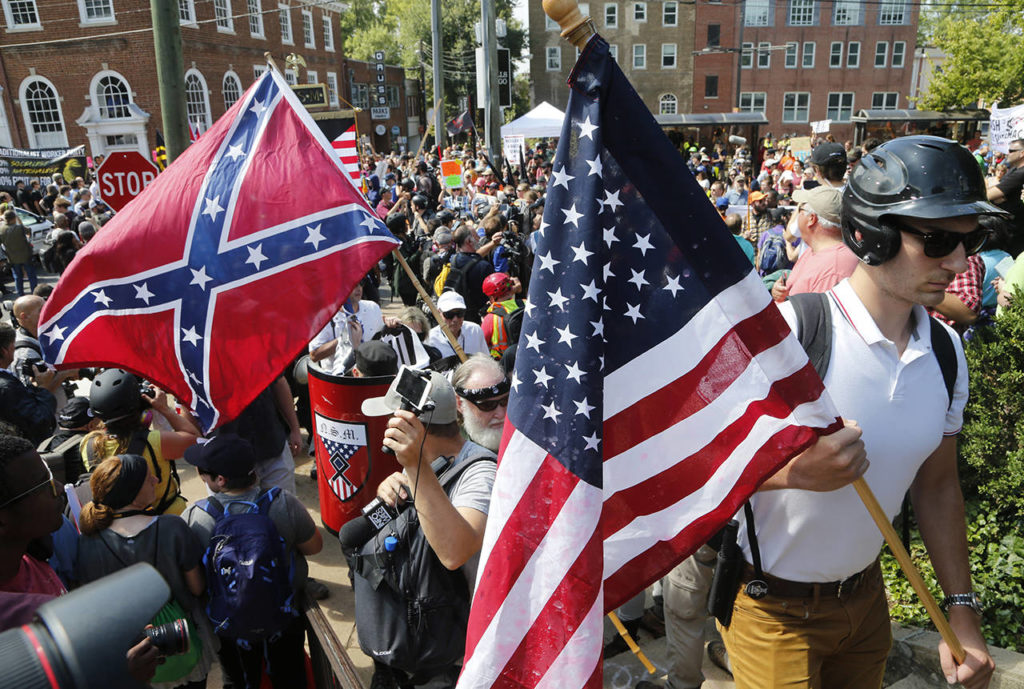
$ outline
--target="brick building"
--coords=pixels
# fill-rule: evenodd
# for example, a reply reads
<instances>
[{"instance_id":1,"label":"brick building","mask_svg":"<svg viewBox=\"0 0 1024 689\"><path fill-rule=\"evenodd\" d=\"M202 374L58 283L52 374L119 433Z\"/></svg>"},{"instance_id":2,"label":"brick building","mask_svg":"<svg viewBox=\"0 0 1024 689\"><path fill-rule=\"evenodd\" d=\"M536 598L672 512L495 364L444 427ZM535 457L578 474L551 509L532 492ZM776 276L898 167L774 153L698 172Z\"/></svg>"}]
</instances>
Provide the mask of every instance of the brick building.
<instances>
[{"instance_id":1,"label":"brick building","mask_svg":"<svg viewBox=\"0 0 1024 689\"><path fill-rule=\"evenodd\" d=\"M409 136L418 139L418 131L409 127L409 104L404 67L385 65L384 93L386 105L380 106L376 98L377 83L374 63L345 59L343 72L346 83L344 88L351 96L345 99L353 106L361 110L357 115L357 129L361 138L371 144L374 150L382 153L408 146ZM386 108L386 117L379 111L380 107ZM418 104L413 104L417 113L419 108Z\"/></svg>"},{"instance_id":2,"label":"brick building","mask_svg":"<svg viewBox=\"0 0 1024 689\"><path fill-rule=\"evenodd\" d=\"M859 110L905 108L910 90L919 5L908 0L748 0L741 2L702 0L692 5L669 0L579 3L611 46L618 62L653 114L709 113L738 111L763 112L769 123L764 129L778 136L789 133L808 134L810 121L832 120L830 131L840 140L853 137L852 115ZM558 27L545 16L539 0L530 0L531 93L534 104L544 99L563 108L569 95L564 83L575 60L575 50L558 36Z\"/></svg>"},{"instance_id":3,"label":"brick building","mask_svg":"<svg viewBox=\"0 0 1024 689\"><path fill-rule=\"evenodd\" d=\"M150 3L143 0L0 0L3 12L0 34L0 144L26 148L53 148L85 144L92 156L119 150L136 150L148 156L155 144L155 131L162 126L152 29ZM340 109L342 99L351 100L347 67L338 47L337 17L344 9L342 2L298 2L294 0L179 0L188 118L203 132L267 69L263 52L270 51L283 70L286 54L295 53L304 58L306 66L285 70L290 83L322 83L327 86L331 108ZM385 124L407 126L403 112ZM394 74L394 81L404 93L404 75Z\"/></svg>"}]
</instances>

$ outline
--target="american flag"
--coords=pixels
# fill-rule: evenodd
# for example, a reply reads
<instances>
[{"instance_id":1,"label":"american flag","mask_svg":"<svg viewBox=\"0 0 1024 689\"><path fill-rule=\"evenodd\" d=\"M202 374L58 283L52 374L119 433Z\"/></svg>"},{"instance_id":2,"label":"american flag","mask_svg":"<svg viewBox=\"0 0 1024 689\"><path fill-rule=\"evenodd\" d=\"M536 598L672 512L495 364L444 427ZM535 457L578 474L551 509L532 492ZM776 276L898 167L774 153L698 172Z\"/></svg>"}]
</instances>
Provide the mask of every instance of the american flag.
<instances>
[{"instance_id":1,"label":"american flag","mask_svg":"<svg viewBox=\"0 0 1024 689\"><path fill-rule=\"evenodd\" d=\"M601 687L603 615L655 581L711 537L771 473L825 432L841 428L838 416L807 358L747 260L679 156L609 55L607 43L595 36L581 55L570 78L571 94L555 160L512 384L513 388L470 619L460 689L491 687Z\"/></svg>"},{"instance_id":2,"label":"american flag","mask_svg":"<svg viewBox=\"0 0 1024 689\"><path fill-rule=\"evenodd\" d=\"M194 410L207 430L233 418L284 369L336 312L344 298L372 265L397 243L344 174L327 141L279 73L265 73L225 115L106 226L74 259L45 305L40 318L40 337L47 360L63 368L95 365L127 368L160 385Z\"/></svg>"},{"instance_id":3,"label":"american flag","mask_svg":"<svg viewBox=\"0 0 1024 689\"><path fill-rule=\"evenodd\" d=\"M353 124L345 131L332 141L332 145L342 163L352 180L359 181L361 172L360 168L357 144L357 135L354 120Z\"/></svg>"},{"instance_id":4,"label":"american flag","mask_svg":"<svg viewBox=\"0 0 1024 689\"><path fill-rule=\"evenodd\" d=\"M329 460L336 473L328 480L336 495L342 500L346 500L354 494L360 486L355 485L348 475L351 465L349 460L366 445L352 445L324 438L323 443L329 454Z\"/></svg>"}]
</instances>

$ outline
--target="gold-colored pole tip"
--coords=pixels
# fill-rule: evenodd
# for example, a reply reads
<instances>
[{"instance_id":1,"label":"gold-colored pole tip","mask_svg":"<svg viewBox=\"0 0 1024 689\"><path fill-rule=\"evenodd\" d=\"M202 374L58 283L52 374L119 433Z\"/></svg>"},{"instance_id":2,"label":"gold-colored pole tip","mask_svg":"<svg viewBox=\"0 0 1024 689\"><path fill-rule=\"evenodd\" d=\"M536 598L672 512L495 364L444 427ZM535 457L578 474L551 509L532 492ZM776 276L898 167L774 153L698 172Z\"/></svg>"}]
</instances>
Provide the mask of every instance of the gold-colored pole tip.
<instances>
[{"instance_id":1,"label":"gold-colored pole tip","mask_svg":"<svg viewBox=\"0 0 1024 689\"><path fill-rule=\"evenodd\" d=\"M542 5L546 14L562 28L561 36L572 43L579 49L582 50L591 37L597 33L591 17L582 15L576 0L543 0Z\"/></svg>"}]
</instances>

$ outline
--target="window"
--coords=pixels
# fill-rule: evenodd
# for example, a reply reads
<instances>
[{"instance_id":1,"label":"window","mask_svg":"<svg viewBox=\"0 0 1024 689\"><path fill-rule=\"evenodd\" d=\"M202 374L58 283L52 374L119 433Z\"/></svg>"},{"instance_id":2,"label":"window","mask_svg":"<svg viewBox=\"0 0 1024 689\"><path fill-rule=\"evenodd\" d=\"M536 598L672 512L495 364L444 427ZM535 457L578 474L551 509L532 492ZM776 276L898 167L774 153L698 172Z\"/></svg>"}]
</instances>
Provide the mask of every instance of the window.
<instances>
[{"instance_id":1,"label":"window","mask_svg":"<svg viewBox=\"0 0 1024 689\"><path fill-rule=\"evenodd\" d=\"M618 58L618 44L610 44L609 47L609 55L613 60L617 62Z\"/></svg>"},{"instance_id":2,"label":"window","mask_svg":"<svg viewBox=\"0 0 1024 689\"><path fill-rule=\"evenodd\" d=\"M770 0L745 0L744 5L744 26L771 26L770 16L771 10Z\"/></svg>"},{"instance_id":3,"label":"window","mask_svg":"<svg viewBox=\"0 0 1024 689\"><path fill-rule=\"evenodd\" d=\"M809 108L810 94L807 92L786 92L784 95L782 122L787 123L803 123L809 121Z\"/></svg>"},{"instance_id":4,"label":"window","mask_svg":"<svg viewBox=\"0 0 1024 689\"><path fill-rule=\"evenodd\" d=\"M268 69L267 65L263 64L258 64L253 66L254 79L258 80Z\"/></svg>"},{"instance_id":5,"label":"window","mask_svg":"<svg viewBox=\"0 0 1024 689\"><path fill-rule=\"evenodd\" d=\"M635 22L647 22L647 2L633 2L633 18Z\"/></svg>"},{"instance_id":6,"label":"window","mask_svg":"<svg viewBox=\"0 0 1024 689\"><path fill-rule=\"evenodd\" d=\"M677 48L677 44L662 44L661 49L661 65L662 69L674 69L676 66Z\"/></svg>"},{"instance_id":7,"label":"window","mask_svg":"<svg viewBox=\"0 0 1024 689\"><path fill-rule=\"evenodd\" d=\"M314 70L307 70L307 84L319 84L318 72Z\"/></svg>"},{"instance_id":8,"label":"window","mask_svg":"<svg viewBox=\"0 0 1024 689\"><path fill-rule=\"evenodd\" d=\"M646 44L638 44L633 46L633 54L632 65L634 69L646 69Z\"/></svg>"},{"instance_id":9,"label":"window","mask_svg":"<svg viewBox=\"0 0 1024 689\"><path fill-rule=\"evenodd\" d=\"M298 81L298 72L294 69L284 69L284 75L286 83L290 85L297 85Z\"/></svg>"},{"instance_id":10,"label":"window","mask_svg":"<svg viewBox=\"0 0 1024 689\"><path fill-rule=\"evenodd\" d=\"M387 105L392 108L396 108L400 107L401 99L400 90L397 85L388 85L386 88Z\"/></svg>"},{"instance_id":11,"label":"window","mask_svg":"<svg viewBox=\"0 0 1024 689\"><path fill-rule=\"evenodd\" d=\"M747 69L753 68L753 43L749 42L745 42L742 44L741 57L741 67Z\"/></svg>"},{"instance_id":12,"label":"window","mask_svg":"<svg viewBox=\"0 0 1024 689\"><path fill-rule=\"evenodd\" d=\"M281 39L282 43L289 45L293 44L292 28L291 24L290 9L288 5L278 4L281 33Z\"/></svg>"},{"instance_id":13,"label":"window","mask_svg":"<svg viewBox=\"0 0 1024 689\"><path fill-rule=\"evenodd\" d=\"M872 99L871 109L880 110L893 110L897 109L899 96L898 92L873 92Z\"/></svg>"},{"instance_id":14,"label":"window","mask_svg":"<svg viewBox=\"0 0 1024 689\"><path fill-rule=\"evenodd\" d=\"M792 69L797 67L798 59L798 54L799 44L795 42L788 42L786 45L784 66L788 69Z\"/></svg>"},{"instance_id":15,"label":"window","mask_svg":"<svg viewBox=\"0 0 1024 689\"><path fill-rule=\"evenodd\" d=\"M326 14L322 17L322 24L324 40L324 49L333 52L335 49L334 45L333 26L333 19L332 15Z\"/></svg>"},{"instance_id":16,"label":"window","mask_svg":"<svg viewBox=\"0 0 1024 689\"><path fill-rule=\"evenodd\" d=\"M826 118L830 119L834 122L849 122L853 112L854 94L851 92L833 92L828 94L828 101Z\"/></svg>"},{"instance_id":17,"label":"window","mask_svg":"<svg viewBox=\"0 0 1024 689\"><path fill-rule=\"evenodd\" d=\"M707 47L720 47L720 42L721 28L720 24L709 24L707 28Z\"/></svg>"},{"instance_id":18,"label":"window","mask_svg":"<svg viewBox=\"0 0 1024 689\"><path fill-rule=\"evenodd\" d=\"M23 28L31 28L40 27L40 22L37 7L35 0L6 0L3 4L4 13L9 30L15 30Z\"/></svg>"},{"instance_id":19,"label":"window","mask_svg":"<svg viewBox=\"0 0 1024 689\"><path fill-rule=\"evenodd\" d=\"M705 98L712 99L718 98L718 85L719 79L717 75L705 75Z\"/></svg>"},{"instance_id":20,"label":"window","mask_svg":"<svg viewBox=\"0 0 1024 689\"><path fill-rule=\"evenodd\" d=\"M874 68L885 68L888 60L888 42L881 41L876 43L874 62Z\"/></svg>"},{"instance_id":21,"label":"window","mask_svg":"<svg viewBox=\"0 0 1024 689\"><path fill-rule=\"evenodd\" d=\"M116 135L109 135L104 137L106 145L108 148L133 146L134 147L138 145L138 138L136 134L120 134Z\"/></svg>"},{"instance_id":22,"label":"window","mask_svg":"<svg viewBox=\"0 0 1024 689\"><path fill-rule=\"evenodd\" d=\"M549 16L545 15L545 30L550 31L560 31L560 27L558 23L550 18Z\"/></svg>"},{"instance_id":23,"label":"window","mask_svg":"<svg viewBox=\"0 0 1024 689\"><path fill-rule=\"evenodd\" d=\"M905 0L883 0L880 6L878 23L881 25L903 25L907 23L906 8L906 4Z\"/></svg>"},{"instance_id":24,"label":"window","mask_svg":"<svg viewBox=\"0 0 1024 689\"><path fill-rule=\"evenodd\" d=\"M263 18L261 0L247 0L248 22L251 37L261 39L265 38L263 23Z\"/></svg>"},{"instance_id":25,"label":"window","mask_svg":"<svg viewBox=\"0 0 1024 689\"><path fill-rule=\"evenodd\" d=\"M194 0L178 0L179 10L179 20L181 24L196 26L194 3Z\"/></svg>"},{"instance_id":26,"label":"window","mask_svg":"<svg viewBox=\"0 0 1024 689\"><path fill-rule=\"evenodd\" d=\"M894 41L892 49L892 55L891 66L894 68L901 68L905 66L906 42L902 41Z\"/></svg>"},{"instance_id":27,"label":"window","mask_svg":"<svg viewBox=\"0 0 1024 689\"><path fill-rule=\"evenodd\" d=\"M674 27L678 25L678 4L675 0L670 0L663 3L663 26L670 27Z\"/></svg>"},{"instance_id":28,"label":"window","mask_svg":"<svg viewBox=\"0 0 1024 689\"><path fill-rule=\"evenodd\" d=\"M242 87L240 79L234 71L229 71L225 73L222 83L222 91L224 102L225 110L229 109L240 99L242 91Z\"/></svg>"},{"instance_id":29,"label":"window","mask_svg":"<svg viewBox=\"0 0 1024 689\"><path fill-rule=\"evenodd\" d=\"M757 65L759 69L765 69L770 67L770 61L771 55L769 42L760 42L758 45Z\"/></svg>"},{"instance_id":30,"label":"window","mask_svg":"<svg viewBox=\"0 0 1024 689\"><path fill-rule=\"evenodd\" d=\"M809 26L814 25L815 7L815 0L790 0L788 19L788 25L793 26Z\"/></svg>"},{"instance_id":31,"label":"window","mask_svg":"<svg viewBox=\"0 0 1024 689\"><path fill-rule=\"evenodd\" d=\"M851 69L859 68L860 54L860 49L861 45L859 41L853 41L848 44L847 51L847 67Z\"/></svg>"},{"instance_id":32,"label":"window","mask_svg":"<svg viewBox=\"0 0 1024 689\"><path fill-rule=\"evenodd\" d=\"M29 147L34 148L61 147L68 145L58 95L51 82L35 75L25 80L20 87L20 101L29 136Z\"/></svg>"},{"instance_id":33,"label":"window","mask_svg":"<svg viewBox=\"0 0 1024 689\"><path fill-rule=\"evenodd\" d=\"M830 46L829 68L841 68L843 59L843 42L832 42Z\"/></svg>"},{"instance_id":34,"label":"window","mask_svg":"<svg viewBox=\"0 0 1024 689\"><path fill-rule=\"evenodd\" d=\"M329 104L334 107L339 106L338 87L338 80L337 73L333 72L326 72L326 81L328 92Z\"/></svg>"},{"instance_id":35,"label":"window","mask_svg":"<svg viewBox=\"0 0 1024 689\"><path fill-rule=\"evenodd\" d=\"M765 112L766 92L741 92L738 107L741 112Z\"/></svg>"},{"instance_id":36,"label":"window","mask_svg":"<svg viewBox=\"0 0 1024 689\"><path fill-rule=\"evenodd\" d=\"M613 29L618 28L618 5L614 3L609 3L604 6L604 24L605 28Z\"/></svg>"},{"instance_id":37,"label":"window","mask_svg":"<svg viewBox=\"0 0 1024 689\"><path fill-rule=\"evenodd\" d=\"M813 68L815 64L815 54L816 46L815 42L804 42L802 46L802 68Z\"/></svg>"},{"instance_id":38,"label":"window","mask_svg":"<svg viewBox=\"0 0 1024 689\"><path fill-rule=\"evenodd\" d=\"M301 18L304 46L307 48L315 48L315 36L313 26L313 21L312 12L308 10L303 10L301 13Z\"/></svg>"},{"instance_id":39,"label":"window","mask_svg":"<svg viewBox=\"0 0 1024 689\"><path fill-rule=\"evenodd\" d=\"M833 5L833 25L838 26L843 26L860 25L862 22L861 16L862 8L862 4L861 0L834 0Z\"/></svg>"},{"instance_id":40,"label":"window","mask_svg":"<svg viewBox=\"0 0 1024 689\"><path fill-rule=\"evenodd\" d=\"M355 83L352 86L352 105L361 108L366 109L370 107L369 94L369 88L367 84Z\"/></svg>"},{"instance_id":41,"label":"window","mask_svg":"<svg viewBox=\"0 0 1024 689\"><path fill-rule=\"evenodd\" d=\"M233 26L233 21L230 0L214 0L214 6L217 31L224 33L234 33Z\"/></svg>"},{"instance_id":42,"label":"window","mask_svg":"<svg viewBox=\"0 0 1024 689\"><path fill-rule=\"evenodd\" d=\"M94 81L92 92L93 102L97 107L100 119L123 119L131 116L129 108L131 101L130 90L126 81L117 74L109 73Z\"/></svg>"},{"instance_id":43,"label":"window","mask_svg":"<svg viewBox=\"0 0 1024 689\"><path fill-rule=\"evenodd\" d=\"M676 96L672 94L663 94L659 100L659 114L668 115L672 115L677 114L677 104L678 102Z\"/></svg>"},{"instance_id":44,"label":"window","mask_svg":"<svg viewBox=\"0 0 1024 689\"><path fill-rule=\"evenodd\" d=\"M188 121L201 133L205 132L211 125L210 109L207 86L204 77L195 69L190 69L185 73L186 109Z\"/></svg>"},{"instance_id":45,"label":"window","mask_svg":"<svg viewBox=\"0 0 1024 689\"><path fill-rule=\"evenodd\" d=\"M546 48L546 71L561 71L561 46L555 46Z\"/></svg>"},{"instance_id":46,"label":"window","mask_svg":"<svg viewBox=\"0 0 1024 689\"><path fill-rule=\"evenodd\" d=\"M114 23L114 13L112 0L79 0L79 9L81 22L84 24L101 23Z\"/></svg>"}]
</instances>

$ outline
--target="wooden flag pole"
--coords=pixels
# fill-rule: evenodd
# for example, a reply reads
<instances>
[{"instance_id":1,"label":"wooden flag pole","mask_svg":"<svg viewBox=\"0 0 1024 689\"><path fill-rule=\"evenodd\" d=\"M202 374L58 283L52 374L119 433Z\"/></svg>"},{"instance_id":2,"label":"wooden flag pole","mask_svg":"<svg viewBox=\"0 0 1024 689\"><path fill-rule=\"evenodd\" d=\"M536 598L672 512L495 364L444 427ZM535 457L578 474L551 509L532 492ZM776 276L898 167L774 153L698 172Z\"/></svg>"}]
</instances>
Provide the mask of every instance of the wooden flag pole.
<instances>
[{"instance_id":1,"label":"wooden flag pole","mask_svg":"<svg viewBox=\"0 0 1024 689\"><path fill-rule=\"evenodd\" d=\"M402 267L412 282L418 293L430 310L442 331L445 334L455 353L459 358L461 362L466 362L467 356L448 327L446 322L433 300L426 291L418 278L398 249L393 249L392 254Z\"/></svg>"},{"instance_id":2,"label":"wooden flag pole","mask_svg":"<svg viewBox=\"0 0 1024 689\"><path fill-rule=\"evenodd\" d=\"M592 19L588 16L584 16L580 11L576 0L543 0L543 8L546 14L562 28L561 36L567 40L580 50L584 48L592 36L597 35ZM636 643L619 619L614 610L607 615L620 635L626 642L630 650L634 653L650 674L655 674L655 668Z\"/></svg>"},{"instance_id":3,"label":"wooden flag pole","mask_svg":"<svg viewBox=\"0 0 1024 689\"><path fill-rule=\"evenodd\" d=\"M869 486L861 477L852 484L883 535L890 549L928 612L930 617L958 664L962 664L967 656L962 645L939 608ZM543 0L543 8L546 14L562 28L561 36L571 43L581 51L596 32L592 19L581 14L576 0ZM620 623L617 627L632 649L634 644Z\"/></svg>"},{"instance_id":4,"label":"wooden flag pole","mask_svg":"<svg viewBox=\"0 0 1024 689\"><path fill-rule=\"evenodd\" d=\"M422 151L425 142L430 133L431 129L434 125L434 121L429 121L426 129L422 138L415 157L418 158ZM440 97L435 103L435 110L439 107L441 103Z\"/></svg>"}]
</instances>

